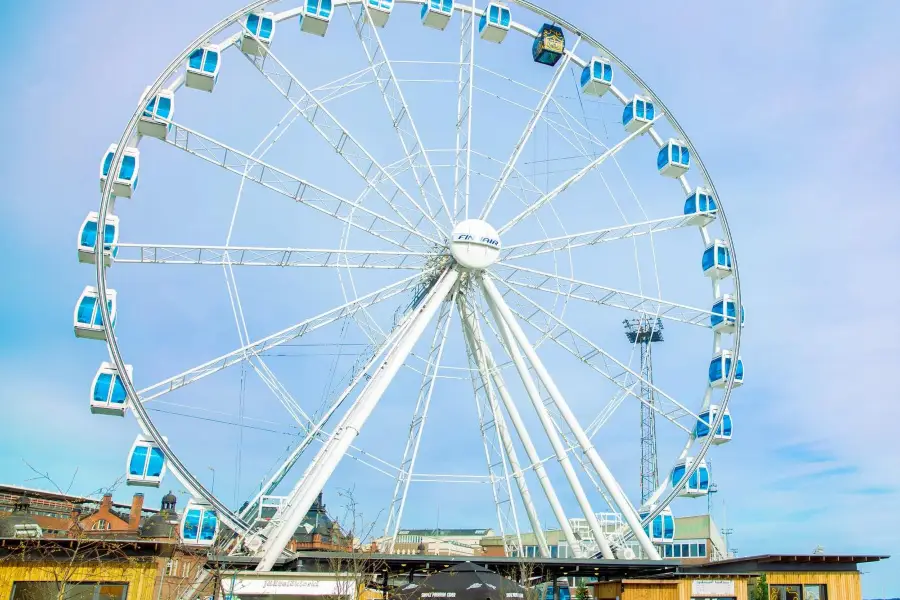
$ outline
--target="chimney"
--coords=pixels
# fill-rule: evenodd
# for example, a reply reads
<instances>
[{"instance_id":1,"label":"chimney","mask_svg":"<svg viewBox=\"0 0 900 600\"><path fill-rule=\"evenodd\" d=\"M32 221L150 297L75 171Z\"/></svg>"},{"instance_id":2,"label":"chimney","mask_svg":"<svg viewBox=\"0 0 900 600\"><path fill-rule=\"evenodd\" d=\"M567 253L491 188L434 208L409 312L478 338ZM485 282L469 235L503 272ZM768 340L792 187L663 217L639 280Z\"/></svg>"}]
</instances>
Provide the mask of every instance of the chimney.
<instances>
[{"instance_id":1,"label":"chimney","mask_svg":"<svg viewBox=\"0 0 900 600\"><path fill-rule=\"evenodd\" d=\"M143 493L135 493L132 501L128 523L130 529L137 530L139 526L143 507L144 498Z\"/></svg>"},{"instance_id":2,"label":"chimney","mask_svg":"<svg viewBox=\"0 0 900 600\"><path fill-rule=\"evenodd\" d=\"M112 494L108 493L102 497L100 508L102 509L106 509L107 512L110 512L112 509Z\"/></svg>"}]
</instances>

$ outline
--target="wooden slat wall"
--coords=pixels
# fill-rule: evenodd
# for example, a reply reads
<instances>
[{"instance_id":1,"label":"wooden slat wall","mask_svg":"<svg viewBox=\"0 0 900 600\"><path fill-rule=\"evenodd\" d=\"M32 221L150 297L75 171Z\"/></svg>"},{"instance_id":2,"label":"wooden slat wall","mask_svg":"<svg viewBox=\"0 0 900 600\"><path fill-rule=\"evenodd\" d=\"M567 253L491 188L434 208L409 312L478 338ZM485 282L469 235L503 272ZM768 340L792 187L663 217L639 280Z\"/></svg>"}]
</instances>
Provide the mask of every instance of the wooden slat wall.
<instances>
[{"instance_id":1,"label":"wooden slat wall","mask_svg":"<svg viewBox=\"0 0 900 600\"><path fill-rule=\"evenodd\" d=\"M862 600L861 585L861 579L858 571L851 572L774 572L766 573L768 583L781 585L790 584L827 584L827 600Z\"/></svg>"},{"instance_id":2,"label":"wooden slat wall","mask_svg":"<svg viewBox=\"0 0 900 600\"><path fill-rule=\"evenodd\" d=\"M18 562L11 561L0 564L0 598L9 599L11 595L13 583L17 581L61 581L75 583L79 581L104 582L128 582L127 600L153 600L154 582L158 568L156 562L147 562L125 565L115 563L99 566L70 567L67 563L49 562Z\"/></svg>"},{"instance_id":3,"label":"wooden slat wall","mask_svg":"<svg viewBox=\"0 0 900 600\"><path fill-rule=\"evenodd\" d=\"M735 581L735 594L736 600L748 600L748 577L737 577L725 575L711 574L701 577L687 578L679 580L678 592L678 596L677 600L691 600L692 584L692 579L726 579Z\"/></svg>"}]
</instances>

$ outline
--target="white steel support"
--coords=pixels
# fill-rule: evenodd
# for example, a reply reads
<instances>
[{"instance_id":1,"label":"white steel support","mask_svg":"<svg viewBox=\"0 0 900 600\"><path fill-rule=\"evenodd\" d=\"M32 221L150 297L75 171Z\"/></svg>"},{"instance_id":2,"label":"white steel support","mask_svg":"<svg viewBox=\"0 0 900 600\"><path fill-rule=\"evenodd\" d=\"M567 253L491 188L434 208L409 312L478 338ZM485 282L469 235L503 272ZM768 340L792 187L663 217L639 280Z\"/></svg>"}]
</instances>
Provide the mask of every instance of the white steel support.
<instances>
[{"instance_id":1,"label":"white steel support","mask_svg":"<svg viewBox=\"0 0 900 600\"><path fill-rule=\"evenodd\" d=\"M566 423L573 433L578 443L597 473L600 479L647 556L653 560L660 560L660 555L641 526L641 522L634 508L622 492L617 482L599 455L575 417L555 383L500 294L490 279L481 278L482 287L503 333L505 326L522 348ZM601 549L605 557L612 554L605 538L601 536L598 541L602 540Z\"/></svg>"},{"instance_id":2,"label":"white steel support","mask_svg":"<svg viewBox=\"0 0 900 600\"><path fill-rule=\"evenodd\" d=\"M148 243L118 243L119 252L114 260L118 263L172 264L287 267L325 267L421 270L430 254L406 251L377 251L334 249L312 249L242 246L168 245Z\"/></svg>"},{"instance_id":3,"label":"white steel support","mask_svg":"<svg viewBox=\"0 0 900 600\"><path fill-rule=\"evenodd\" d=\"M300 480L294 488L282 510L280 522L270 530L264 529L261 533L265 541L261 549L263 554L256 571L268 571L272 568L314 500L362 428L396 374L406 360L413 347L452 289L459 277L459 271L449 266L441 275L421 303L415 308L415 312L409 323L345 415L329 440L320 450Z\"/></svg>"},{"instance_id":4,"label":"white steel support","mask_svg":"<svg viewBox=\"0 0 900 600\"><path fill-rule=\"evenodd\" d=\"M573 55L581 39L579 36L571 50L566 52L564 57L557 67L553 76L543 93L542 97L534 111L531 118L522 133L518 142L503 169L481 213L480 219L487 220L492 209L499 195L504 188L521 154L524 149L554 92Z\"/></svg>"},{"instance_id":5,"label":"white steel support","mask_svg":"<svg viewBox=\"0 0 900 600\"><path fill-rule=\"evenodd\" d=\"M420 230L422 221L429 221L440 237L446 237L447 233L432 216L430 211L422 207L372 155L349 132L331 113L287 68L271 51L269 47L262 45L265 54L261 56L244 55L260 72L294 107L358 175L371 186L380 197L390 206L407 226L415 231ZM398 205L401 196L406 198L412 207L411 212L416 221L410 221ZM388 191L380 189L376 176L381 176L380 182L387 180L391 184Z\"/></svg>"},{"instance_id":6,"label":"white steel support","mask_svg":"<svg viewBox=\"0 0 900 600\"><path fill-rule=\"evenodd\" d=\"M420 445L438 373L452 318L453 300L447 300L442 304L428 356L412 420L410 424L408 438L403 454L391 503L389 507L384 533L385 537L390 536L389 547L384 551L391 554L395 546Z\"/></svg>"},{"instance_id":7,"label":"white steel support","mask_svg":"<svg viewBox=\"0 0 900 600\"><path fill-rule=\"evenodd\" d=\"M380 33L370 17L372 11L367 2L361 2L359 12L354 22L356 31L361 41L377 85L381 92L400 142L411 168L426 208L432 218L437 219L442 208L445 212L448 220L452 221L453 216L444 197L430 160L428 153L425 149L414 121L380 37ZM441 206L434 210L430 207L426 187L433 187ZM422 163L416 163L416 157L420 153L422 158ZM348 3L348 10L352 11Z\"/></svg>"},{"instance_id":8,"label":"white steel support","mask_svg":"<svg viewBox=\"0 0 900 600\"><path fill-rule=\"evenodd\" d=\"M511 471L524 506L531 528L537 539L540 556L544 558L550 558L550 552L543 529L532 500L525 476L521 466L501 408L494 393L492 378L493 369L489 367L489 352L473 311L468 308L464 299L457 299L462 321L468 353L474 360L481 382L480 388L485 392L503 449L508 459ZM521 537L517 528L519 556L523 556Z\"/></svg>"},{"instance_id":9,"label":"white steel support","mask_svg":"<svg viewBox=\"0 0 900 600\"><path fill-rule=\"evenodd\" d=\"M577 475L547 408L541 398L540 392L530 373L518 345L526 346L527 342L517 341L508 324L507 318L494 298L487 290L492 283L487 278L481 277L482 288L486 293L488 303L506 349L513 361L534 408L569 484L599 546L603 557L611 560L615 557ZM536 354L528 344L524 349L530 361L534 364L535 360L532 356Z\"/></svg>"},{"instance_id":10,"label":"white steel support","mask_svg":"<svg viewBox=\"0 0 900 600\"><path fill-rule=\"evenodd\" d=\"M469 197L470 191L472 112L474 83L475 29L476 31L475 0L473 0L471 10L467 12L460 11L461 26L460 33L460 47L458 81L458 95L455 154L453 216L454 220L469 219Z\"/></svg>"},{"instance_id":11,"label":"white steel support","mask_svg":"<svg viewBox=\"0 0 900 600\"><path fill-rule=\"evenodd\" d=\"M532 204L498 230L501 234L506 231L525 218L538 210L545 204L551 201L575 183L579 181L592 171L601 165L608 159L614 156L630 142L644 133L652 126L655 120L645 124L598 157L579 171L561 183L554 189Z\"/></svg>"}]
</instances>

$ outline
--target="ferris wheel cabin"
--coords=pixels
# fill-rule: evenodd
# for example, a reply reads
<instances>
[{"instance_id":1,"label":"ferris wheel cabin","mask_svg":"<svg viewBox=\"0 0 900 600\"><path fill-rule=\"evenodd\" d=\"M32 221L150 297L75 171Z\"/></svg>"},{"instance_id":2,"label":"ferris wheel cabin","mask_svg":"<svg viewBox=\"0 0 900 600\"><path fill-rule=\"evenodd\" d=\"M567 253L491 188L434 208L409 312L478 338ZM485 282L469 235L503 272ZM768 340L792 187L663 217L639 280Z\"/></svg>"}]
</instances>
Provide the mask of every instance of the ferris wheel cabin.
<instances>
[{"instance_id":1,"label":"ferris wheel cabin","mask_svg":"<svg viewBox=\"0 0 900 600\"><path fill-rule=\"evenodd\" d=\"M212 92L217 81L221 65L220 52L217 48L211 45L206 45L192 51L187 62L185 83L187 87L208 92Z\"/></svg>"},{"instance_id":2,"label":"ferris wheel cabin","mask_svg":"<svg viewBox=\"0 0 900 600\"><path fill-rule=\"evenodd\" d=\"M245 22L245 28L241 37L241 44L240 48L243 53L258 56L262 56L266 54L266 49L271 43L274 33L274 13L251 13L247 15Z\"/></svg>"},{"instance_id":3,"label":"ferris wheel cabin","mask_svg":"<svg viewBox=\"0 0 900 600\"><path fill-rule=\"evenodd\" d=\"M503 42L510 28L511 18L510 9L503 4L496 2L490 2L484 12L479 21L478 28L481 39L491 42L498 43Z\"/></svg>"},{"instance_id":4,"label":"ferris wheel cabin","mask_svg":"<svg viewBox=\"0 0 900 600\"><path fill-rule=\"evenodd\" d=\"M78 262L94 264L96 259L96 245L99 219L99 214L95 212L89 212L79 231L78 246ZM118 253L119 219L114 215L106 215L104 231L104 248L103 252L105 265L109 266Z\"/></svg>"},{"instance_id":5,"label":"ferris wheel cabin","mask_svg":"<svg viewBox=\"0 0 900 600\"><path fill-rule=\"evenodd\" d=\"M119 416L124 416L127 402L127 394L116 366L107 362L103 362L94 378L91 390L90 409L93 414L101 414ZM131 365L126 365L126 372L130 379L133 373Z\"/></svg>"},{"instance_id":6,"label":"ferris wheel cabin","mask_svg":"<svg viewBox=\"0 0 900 600\"><path fill-rule=\"evenodd\" d=\"M699 414L699 419L695 427L694 433L696 438L702 441L711 433L711 425L717 417L720 407L714 404ZM733 422L730 413L726 407L720 424L713 438L712 443L717 445L726 443L732 439Z\"/></svg>"},{"instance_id":7,"label":"ferris wheel cabin","mask_svg":"<svg viewBox=\"0 0 900 600\"><path fill-rule=\"evenodd\" d=\"M126 485L139 486L158 487L165 473L166 467L166 460L162 451L152 438L142 435L138 435L135 440L130 451L126 467Z\"/></svg>"},{"instance_id":8,"label":"ferris wheel cabin","mask_svg":"<svg viewBox=\"0 0 900 600\"><path fill-rule=\"evenodd\" d=\"M218 528L218 519L215 511L206 501L191 499L188 504L183 514L180 526L180 535L184 544L191 546L211 546L215 539Z\"/></svg>"},{"instance_id":9,"label":"ferris wheel cabin","mask_svg":"<svg viewBox=\"0 0 900 600\"><path fill-rule=\"evenodd\" d=\"M114 178L112 192L114 196L130 198L133 192L137 189L140 163L140 154L138 149L133 147L126 147L123 153L117 177ZM111 168L114 155L118 147L118 144L112 144L105 153L101 162L100 173L100 186L102 191Z\"/></svg>"},{"instance_id":10,"label":"ferris wheel cabin","mask_svg":"<svg viewBox=\"0 0 900 600\"><path fill-rule=\"evenodd\" d=\"M728 294L725 294L713 304L710 321L713 330L718 332L727 333L734 333L736 326L736 305L732 296ZM745 314L742 306L741 309L741 325L743 328Z\"/></svg>"},{"instance_id":11,"label":"ferris wheel cabin","mask_svg":"<svg viewBox=\"0 0 900 600\"><path fill-rule=\"evenodd\" d=\"M99 294L96 288L91 286L86 286L83 291L76 305L74 315L74 330L76 337L89 339L106 340L108 335L103 321L99 303ZM107 304L113 330L116 323L116 290L107 289Z\"/></svg>"},{"instance_id":12,"label":"ferris wheel cabin","mask_svg":"<svg viewBox=\"0 0 900 600\"><path fill-rule=\"evenodd\" d=\"M559 26L550 24L544 24L539 31L533 43L532 50L533 60L538 63L551 66L555 66L565 51L565 37L563 31Z\"/></svg>"},{"instance_id":13,"label":"ferris wheel cabin","mask_svg":"<svg viewBox=\"0 0 900 600\"><path fill-rule=\"evenodd\" d=\"M734 387L742 385L744 372L742 361L739 356L735 362L733 359L733 352L729 350L723 350L714 355L709 367L709 382L713 387L722 388L726 387L728 378L731 372L732 364L736 362L734 383Z\"/></svg>"},{"instance_id":14,"label":"ferris wheel cabin","mask_svg":"<svg viewBox=\"0 0 900 600\"><path fill-rule=\"evenodd\" d=\"M374 25L383 28L387 23L393 8L394 0L365 0L368 7L368 16Z\"/></svg>"},{"instance_id":15,"label":"ferris wheel cabin","mask_svg":"<svg viewBox=\"0 0 900 600\"><path fill-rule=\"evenodd\" d=\"M674 518L673 513L670 507L666 507L648 524L644 526L644 530L650 538L652 542L657 544L671 542L674 538ZM650 513L654 507L645 505L640 508L639 513L639 518L643 521Z\"/></svg>"},{"instance_id":16,"label":"ferris wheel cabin","mask_svg":"<svg viewBox=\"0 0 900 600\"><path fill-rule=\"evenodd\" d=\"M149 100L143 113L138 123L138 131L140 135L152 137L159 139L165 139L171 127L171 122L174 112L174 92L167 90L160 90L156 95Z\"/></svg>"},{"instance_id":17,"label":"ferris wheel cabin","mask_svg":"<svg viewBox=\"0 0 900 600\"><path fill-rule=\"evenodd\" d=\"M421 20L424 25L428 27L440 30L444 30L449 22L453 12L453 0L426 0L423 4L421 10Z\"/></svg>"},{"instance_id":18,"label":"ferris wheel cabin","mask_svg":"<svg viewBox=\"0 0 900 600\"><path fill-rule=\"evenodd\" d=\"M722 240L715 240L711 245L707 247L702 256L702 267L705 275L714 279L722 279L732 275L732 263L730 250L726 242Z\"/></svg>"},{"instance_id":19,"label":"ferris wheel cabin","mask_svg":"<svg viewBox=\"0 0 900 600\"><path fill-rule=\"evenodd\" d=\"M633 134L646 124L654 120L655 116L655 109L654 105L650 99L635 95L629 103L625 105L623 112L623 125L626 131Z\"/></svg>"},{"instance_id":20,"label":"ferris wheel cabin","mask_svg":"<svg viewBox=\"0 0 900 600\"><path fill-rule=\"evenodd\" d=\"M299 19L301 31L323 37L325 36L332 14L332 0L305 0L305 4L300 15Z\"/></svg>"},{"instance_id":21,"label":"ferris wheel cabin","mask_svg":"<svg viewBox=\"0 0 900 600\"><path fill-rule=\"evenodd\" d=\"M684 210L684 215L690 217L687 222L692 225L704 226L715 220L717 212L717 207L714 198L709 190L702 187L698 187L685 199Z\"/></svg>"},{"instance_id":22,"label":"ferris wheel cabin","mask_svg":"<svg viewBox=\"0 0 900 600\"><path fill-rule=\"evenodd\" d=\"M678 178L685 174L690 168L690 155L689 150L685 143L680 140L671 139L659 149L657 160L657 166L660 173L667 177Z\"/></svg>"},{"instance_id":23,"label":"ferris wheel cabin","mask_svg":"<svg viewBox=\"0 0 900 600\"><path fill-rule=\"evenodd\" d=\"M706 464L705 460L701 460L699 466L689 478L688 482L679 494L680 496L691 497L700 497L708 494L710 481L709 470ZM671 473L671 483L673 487L680 483L689 469L693 466L695 459L692 457L687 457L677 462Z\"/></svg>"},{"instance_id":24,"label":"ferris wheel cabin","mask_svg":"<svg viewBox=\"0 0 900 600\"><path fill-rule=\"evenodd\" d=\"M590 62L582 71L580 82L582 93L595 96L603 96L609 89L613 80L613 70L610 62L598 57L593 57Z\"/></svg>"}]
</instances>

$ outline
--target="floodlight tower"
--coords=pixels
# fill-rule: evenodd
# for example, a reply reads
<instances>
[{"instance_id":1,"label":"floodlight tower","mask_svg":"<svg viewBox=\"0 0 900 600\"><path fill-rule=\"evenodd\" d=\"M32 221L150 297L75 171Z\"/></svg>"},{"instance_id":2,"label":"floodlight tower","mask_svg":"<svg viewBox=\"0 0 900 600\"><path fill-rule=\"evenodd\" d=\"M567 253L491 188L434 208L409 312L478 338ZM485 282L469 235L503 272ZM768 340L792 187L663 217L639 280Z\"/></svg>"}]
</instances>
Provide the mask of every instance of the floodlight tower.
<instances>
[{"instance_id":1,"label":"floodlight tower","mask_svg":"<svg viewBox=\"0 0 900 600\"><path fill-rule=\"evenodd\" d=\"M655 397L652 385L652 343L663 341L662 329L663 325L660 319L646 316L636 319L623 321L627 339L633 344L640 344L641 380L640 391L641 401L641 467L640 472L641 502L645 503L659 485L655 419Z\"/></svg>"}]
</instances>

